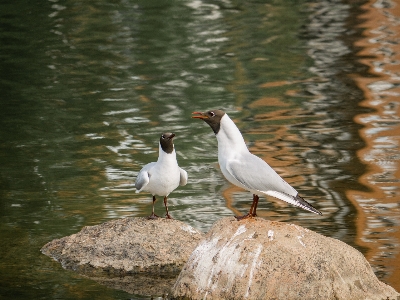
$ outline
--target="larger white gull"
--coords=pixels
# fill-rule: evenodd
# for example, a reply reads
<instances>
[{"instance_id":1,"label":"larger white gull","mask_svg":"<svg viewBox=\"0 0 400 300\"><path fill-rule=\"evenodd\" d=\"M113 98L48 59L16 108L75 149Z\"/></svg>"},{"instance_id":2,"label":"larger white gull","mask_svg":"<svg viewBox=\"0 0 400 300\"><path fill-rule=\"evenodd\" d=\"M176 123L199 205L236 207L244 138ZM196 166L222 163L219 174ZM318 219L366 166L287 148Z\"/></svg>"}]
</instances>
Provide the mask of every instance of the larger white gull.
<instances>
[{"instance_id":1,"label":"larger white gull","mask_svg":"<svg viewBox=\"0 0 400 300\"><path fill-rule=\"evenodd\" d=\"M241 133L236 125L224 111L220 110L211 110L206 112L193 112L192 118L196 118L204 120L212 129L217 137L218 145L218 160L222 173L228 181L237 186L249 191L253 194L253 200L252 205L248 214L244 216L236 216L237 220L256 216L256 211L260 194L274 197L311 212L322 215L319 211L301 197L296 190L276 173L265 161L251 153L248 149Z\"/></svg>"}]
</instances>

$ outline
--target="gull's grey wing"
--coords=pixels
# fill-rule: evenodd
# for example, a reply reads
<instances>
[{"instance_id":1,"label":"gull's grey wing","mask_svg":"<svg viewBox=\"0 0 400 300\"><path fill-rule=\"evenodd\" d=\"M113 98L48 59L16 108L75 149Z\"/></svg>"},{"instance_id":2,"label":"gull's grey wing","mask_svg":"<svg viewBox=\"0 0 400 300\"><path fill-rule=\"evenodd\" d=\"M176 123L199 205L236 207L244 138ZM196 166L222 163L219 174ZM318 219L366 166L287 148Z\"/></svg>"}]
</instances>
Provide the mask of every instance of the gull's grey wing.
<instances>
[{"instance_id":1,"label":"gull's grey wing","mask_svg":"<svg viewBox=\"0 0 400 300\"><path fill-rule=\"evenodd\" d=\"M319 214L322 214L310 204L298 195L298 192L278 175L267 163L260 158L250 153L243 156L241 160L232 160L227 162L226 167L227 171L244 186L251 190L255 190L267 195L269 195L309 211Z\"/></svg>"},{"instance_id":2,"label":"gull's grey wing","mask_svg":"<svg viewBox=\"0 0 400 300\"><path fill-rule=\"evenodd\" d=\"M180 174L180 186L183 186L187 184L188 176L186 171L181 168L179 168Z\"/></svg>"},{"instance_id":3,"label":"gull's grey wing","mask_svg":"<svg viewBox=\"0 0 400 300\"><path fill-rule=\"evenodd\" d=\"M285 181L264 161L260 158L250 153L241 157L241 160L232 160L227 162L226 167L229 173L243 185L252 190L257 190L264 193L268 191L274 191L284 193L293 196L297 196L297 191Z\"/></svg>"},{"instance_id":4,"label":"gull's grey wing","mask_svg":"<svg viewBox=\"0 0 400 300\"><path fill-rule=\"evenodd\" d=\"M150 176L149 171L155 164L155 161L144 166L140 171L138 175L135 183L136 193L138 193L143 190L150 180Z\"/></svg>"}]
</instances>

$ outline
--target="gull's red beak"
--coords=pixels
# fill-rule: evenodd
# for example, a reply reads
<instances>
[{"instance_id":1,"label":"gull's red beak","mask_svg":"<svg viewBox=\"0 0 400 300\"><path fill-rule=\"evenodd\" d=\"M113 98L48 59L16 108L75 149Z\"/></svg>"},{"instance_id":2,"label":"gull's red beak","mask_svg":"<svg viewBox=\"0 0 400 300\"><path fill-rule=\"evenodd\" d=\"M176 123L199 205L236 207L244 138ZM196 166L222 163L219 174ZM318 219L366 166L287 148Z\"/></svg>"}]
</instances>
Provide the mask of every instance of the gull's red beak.
<instances>
[{"instance_id":1,"label":"gull's red beak","mask_svg":"<svg viewBox=\"0 0 400 300\"><path fill-rule=\"evenodd\" d=\"M192 118L203 119L207 119L208 117L208 116L201 112L193 112L192 115L193 115Z\"/></svg>"}]
</instances>

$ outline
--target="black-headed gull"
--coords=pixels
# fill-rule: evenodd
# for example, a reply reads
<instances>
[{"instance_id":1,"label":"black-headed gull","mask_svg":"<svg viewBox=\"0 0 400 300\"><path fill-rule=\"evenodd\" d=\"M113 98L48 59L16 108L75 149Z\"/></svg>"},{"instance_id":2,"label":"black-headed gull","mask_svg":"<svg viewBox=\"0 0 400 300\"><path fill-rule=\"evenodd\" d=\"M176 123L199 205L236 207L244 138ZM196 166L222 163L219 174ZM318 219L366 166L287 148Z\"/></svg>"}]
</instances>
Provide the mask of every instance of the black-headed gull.
<instances>
[{"instance_id":1,"label":"black-headed gull","mask_svg":"<svg viewBox=\"0 0 400 300\"><path fill-rule=\"evenodd\" d=\"M235 124L225 112L221 110L211 110L206 112L193 112L192 118L196 118L204 120L212 129L217 137L218 145L218 161L222 172L226 179L233 184L249 191L253 194L253 202L249 212L247 215L235 218L240 219L256 216L256 212L259 196L263 194L277 198L304 209L311 212L322 215L321 213L310 204L298 195L297 191L277 174L265 161L249 152L241 133Z\"/></svg>"},{"instance_id":2,"label":"black-headed gull","mask_svg":"<svg viewBox=\"0 0 400 300\"><path fill-rule=\"evenodd\" d=\"M188 177L186 171L179 167L176 158L176 153L174 148L173 139L176 135L172 133L163 133L160 138L159 147L159 156L157 162L152 162L146 165L140 170L135 183L136 193L143 191L150 192L153 196L153 201L152 214L147 218L154 219L158 217L154 212L154 204L156 200L156 196L164 196L164 203L166 211L166 218L172 219L168 211L167 198L172 191L176 189L179 185L183 186L186 185Z\"/></svg>"}]
</instances>

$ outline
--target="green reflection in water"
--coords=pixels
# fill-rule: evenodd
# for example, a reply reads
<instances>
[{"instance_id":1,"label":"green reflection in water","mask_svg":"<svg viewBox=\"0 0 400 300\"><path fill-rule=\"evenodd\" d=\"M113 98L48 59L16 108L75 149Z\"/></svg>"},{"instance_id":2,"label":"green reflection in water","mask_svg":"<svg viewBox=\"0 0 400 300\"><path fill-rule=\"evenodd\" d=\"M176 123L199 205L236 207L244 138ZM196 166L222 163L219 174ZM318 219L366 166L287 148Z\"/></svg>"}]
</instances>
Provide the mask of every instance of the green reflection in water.
<instances>
[{"instance_id":1,"label":"green reflection in water","mask_svg":"<svg viewBox=\"0 0 400 300\"><path fill-rule=\"evenodd\" d=\"M260 212L272 219L291 221L353 244L354 229L351 216L345 214L355 211L343 198L343 188L336 194L347 213L336 218L337 204L328 184L333 177L319 175L321 168L304 168L308 160L321 165L328 161L340 174L343 168L336 153L320 154L324 141L311 138L327 117L316 114L305 103L315 99L311 89L317 76L309 70L313 63L307 52L307 39L298 34L308 21L305 1L271 1L267 3L235 3L164 1L154 4L147 1L52 1L39 4L31 2L0 4L0 18L2 25L0 52L2 58L0 83L2 91L0 117L1 132L0 159L1 234L0 295L6 299L36 298L91 299L140 298L120 291L107 288L62 268L38 251L49 240L77 232L84 226L97 224L113 218L150 215L151 197L145 194L135 194L133 183L137 173L143 165L156 159L159 133L167 130L177 133L175 142L179 164L189 172L189 185L178 189L169 197L171 214L176 218L205 231L219 218L233 215L222 194L229 188L216 167L216 139L206 125L190 119L191 111L218 107L226 109L238 124L253 151L270 162L304 195L317 203L316 207L325 210L322 219L273 201L260 201ZM236 191L231 198L234 209L247 212L250 203L250 194ZM336 126L334 122L317 137L325 136L335 146L330 129ZM163 214L163 208L159 200L155 210ZM352 181L361 172L352 174Z\"/></svg>"}]
</instances>

